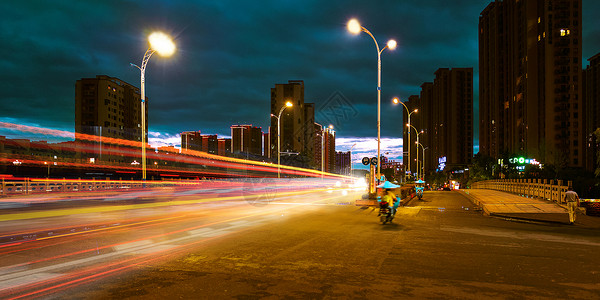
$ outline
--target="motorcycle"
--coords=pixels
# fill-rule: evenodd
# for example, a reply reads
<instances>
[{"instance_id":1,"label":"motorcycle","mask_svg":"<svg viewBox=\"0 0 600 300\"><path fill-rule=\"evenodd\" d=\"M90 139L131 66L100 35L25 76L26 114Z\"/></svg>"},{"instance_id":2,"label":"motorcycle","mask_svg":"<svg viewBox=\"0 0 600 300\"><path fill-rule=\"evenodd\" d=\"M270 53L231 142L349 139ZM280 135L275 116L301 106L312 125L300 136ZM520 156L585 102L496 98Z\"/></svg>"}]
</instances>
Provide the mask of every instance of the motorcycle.
<instances>
[{"instance_id":1,"label":"motorcycle","mask_svg":"<svg viewBox=\"0 0 600 300\"><path fill-rule=\"evenodd\" d=\"M423 196L423 188L416 188L416 194L419 200L421 200Z\"/></svg>"},{"instance_id":2,"label":"motorcycle","mask_svg":"<svg viewBox=\"0 0 600 300\"><path fill-rule=\"evenodd\" d=\"M423 196L424 186L425 181L421 180L419 180L415 182L415 190L416 196L417 196L419 200L421 200Z\"/></svg>"},{"instance_id":3,"label":"motorcycle","mask_svg":"<svg viewBox=\"0 0 600 300\"><path fill-rule=\"evenodd\" d=\"M380 204L380 208L378 216L380 217L380 221L382 224L391 223L394 217L393 213L392 215L392 210L387 203L388 202L384 202Z\"/></svg>"}]
</instances>

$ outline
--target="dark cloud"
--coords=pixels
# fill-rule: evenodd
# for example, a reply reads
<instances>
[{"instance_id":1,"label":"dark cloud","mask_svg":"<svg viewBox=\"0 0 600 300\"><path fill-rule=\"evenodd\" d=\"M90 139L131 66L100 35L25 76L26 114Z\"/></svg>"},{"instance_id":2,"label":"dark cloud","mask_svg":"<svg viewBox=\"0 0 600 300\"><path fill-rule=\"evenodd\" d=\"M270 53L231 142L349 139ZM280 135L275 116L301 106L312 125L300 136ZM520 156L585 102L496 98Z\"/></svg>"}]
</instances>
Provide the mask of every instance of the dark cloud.
<instances>
[{"instance_id":1,"label":"dark cloud","mask_svg":"<svg viewBox=\"0 0 600 300\"><path fill-rule=\"evenodd\" d=\"M146 74L150 130L173 135L188 129L228 135L230 125L242 123L265 127L269 125L270 89L275 84L299 79L305 81L305 100L323 108L333 93L339 92L357 113L337 126L338 136L369 137L376 135L376 112L377 54L372 39L367 35L352 36L346 32L345 23L354 16L375 35L381 47L390 37L398 40L399 49L382 53L382 136L399 136L399 110L390 106L389 101L393 96L407 97L419 93L421 83L434 80L434 70L444 67L474 67L475 100L478 96L477 26L479 14L490 1L473 0L381 1L157 1L41 1L5 1L0 4L0 118L57 128L74 128L74 86L77 79L105 74L139 86L139 70L130 66L129 62L139 64L147 46L145 39L149 32L160 28L176 38L178 50L172 58L151 57ZM600 6L596 1L584 0L583 44L584 60L600 51L597 12Z\"/></svg>"}]
</instances>

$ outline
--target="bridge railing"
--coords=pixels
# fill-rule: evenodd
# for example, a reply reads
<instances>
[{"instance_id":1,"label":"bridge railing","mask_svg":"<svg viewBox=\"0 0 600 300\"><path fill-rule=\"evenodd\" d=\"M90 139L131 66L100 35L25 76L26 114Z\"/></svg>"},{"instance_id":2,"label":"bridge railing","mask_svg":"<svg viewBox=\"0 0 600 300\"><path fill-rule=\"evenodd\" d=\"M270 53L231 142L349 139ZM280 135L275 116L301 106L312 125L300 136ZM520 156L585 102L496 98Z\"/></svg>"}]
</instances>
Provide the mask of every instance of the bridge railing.
<instances>
[{"instance_id":1,"label":"bridge railing","mask_svg":"<svg viewBox=\"0 0 600 300\"><path fill-rule=\"evenodd\" d=\"M21 180L8 180L2 179L0 183L0 196L7 196L21 194L32 194L58 192L96 191L112 190L117 189L127 189L140 188L144 185L141 181L117 180L90 180L56 179L52 180L44 179L33 179L25 178Z\"/></svg>"},{"instance_id":2,"label":"bridge railing","mask_svg":"<svg viewBox=\"0 0 600 300\"><path fill-rule=\"evenodd\" d=\"M472 188L479 189L489 189L502 191L523 196L525 197L542 199L555 202L562 204L564 203L564 195L568 188L573 183L569 180L567 185L564 185L563 180L533 179L499 179L497 180L489 180L476 182L471 185Z\"/></svg>"}]
</instances>

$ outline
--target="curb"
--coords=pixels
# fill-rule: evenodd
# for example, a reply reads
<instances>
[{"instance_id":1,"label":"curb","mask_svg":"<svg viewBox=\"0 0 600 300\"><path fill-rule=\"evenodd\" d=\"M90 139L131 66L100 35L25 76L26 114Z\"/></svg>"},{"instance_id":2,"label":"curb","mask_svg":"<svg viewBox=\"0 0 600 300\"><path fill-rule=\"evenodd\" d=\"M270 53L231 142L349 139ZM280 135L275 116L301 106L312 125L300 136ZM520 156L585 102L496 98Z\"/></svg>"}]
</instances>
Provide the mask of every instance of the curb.
<instances>
[{"instance_id":1,"label":"curb","mask_svg":"<svg viewBox=\"0 0 600 300\"><path fill-rule=\"evenodd\" d=\"M483 214L488 216L490 215L489 211L486 211L484 206L474 197L470 195L467 191L459 190L457 191L460 193L471 201L479 210L483 212Z\"/></svg>"}]
</instances>

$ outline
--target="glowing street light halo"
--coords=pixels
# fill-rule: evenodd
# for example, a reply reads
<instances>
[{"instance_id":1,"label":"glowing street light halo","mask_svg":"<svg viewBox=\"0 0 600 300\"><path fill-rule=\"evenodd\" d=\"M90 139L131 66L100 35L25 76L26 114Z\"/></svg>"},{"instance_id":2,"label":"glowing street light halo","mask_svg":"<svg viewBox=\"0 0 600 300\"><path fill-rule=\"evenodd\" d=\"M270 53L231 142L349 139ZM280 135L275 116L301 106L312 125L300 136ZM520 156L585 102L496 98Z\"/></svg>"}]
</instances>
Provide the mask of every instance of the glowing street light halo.
<instances>
[{"instance_id":1,"label":"glowing street light halo","mask_svg":"<svg viewBox=\"0 0 600 300\"><path fill-rule=\"evenodd\" d=\"M351 19L347 24L347 28L350 33L356 35L360 33L362 29L362 27L358 21L357 19Z\"/></svg>"},{"instance_id":2,"label":"glowing street light halo","mask_svg":"<svg viewBox=\"0 0 600 300\"><path fill-rule=\"evenodd\" d=\"M397 46L397 42L394 40L392 39L387 42L387 46L390 50L394 50Z\"/></svg>"},{"instance_id":3,"label":"glowing street light halo","mask_svg":"<svg viewBox=\"0 0 600 300\"><path fill-rule=\"evenodd\" d=\"M169 35L159 31L151 33L148 37L148 41L152 50L156 51L159 55L164 56L171 56L175 52L176 48L175 44Z\"/></svg>"}]
</instances>

